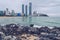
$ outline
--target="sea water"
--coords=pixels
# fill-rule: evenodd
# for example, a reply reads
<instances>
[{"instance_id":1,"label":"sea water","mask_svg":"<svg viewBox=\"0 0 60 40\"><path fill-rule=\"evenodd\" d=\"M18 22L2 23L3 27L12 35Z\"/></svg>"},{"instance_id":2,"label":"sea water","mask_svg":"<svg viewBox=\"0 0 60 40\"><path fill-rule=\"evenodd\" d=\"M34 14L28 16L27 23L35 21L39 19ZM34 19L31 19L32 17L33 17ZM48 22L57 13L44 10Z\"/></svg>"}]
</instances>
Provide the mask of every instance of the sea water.
<instances>
[{"instance_id":1,"label":"sea water","mask_svg":"<svg viewBox=\"0 0 60 40\"><path fill-rule=\"evenodd\" d=\"M28 25L33 24L41 26L55 26L60 27L60 17L0 17L0 24L9 24L13 23L18 24Z\"/></svg>"}]
</instances>

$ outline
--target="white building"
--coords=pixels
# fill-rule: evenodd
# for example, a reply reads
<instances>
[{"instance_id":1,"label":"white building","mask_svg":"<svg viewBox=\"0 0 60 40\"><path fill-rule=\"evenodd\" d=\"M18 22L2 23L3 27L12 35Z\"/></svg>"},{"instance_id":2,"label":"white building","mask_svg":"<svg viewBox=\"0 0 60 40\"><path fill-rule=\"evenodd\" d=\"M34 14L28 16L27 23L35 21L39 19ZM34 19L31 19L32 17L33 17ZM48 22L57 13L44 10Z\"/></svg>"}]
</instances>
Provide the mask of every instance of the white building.
<instances>
[{"instance_id":1,"label":"white building","mask_svg":"<svg viewBox=\"0 0 60 40\"><path fill-rule=\"evenodd\" d=\"M4 15L8 16L11 15L9 10L8 9L7 7L6 9L6 14Z\"/></svg>"}]
</instances>

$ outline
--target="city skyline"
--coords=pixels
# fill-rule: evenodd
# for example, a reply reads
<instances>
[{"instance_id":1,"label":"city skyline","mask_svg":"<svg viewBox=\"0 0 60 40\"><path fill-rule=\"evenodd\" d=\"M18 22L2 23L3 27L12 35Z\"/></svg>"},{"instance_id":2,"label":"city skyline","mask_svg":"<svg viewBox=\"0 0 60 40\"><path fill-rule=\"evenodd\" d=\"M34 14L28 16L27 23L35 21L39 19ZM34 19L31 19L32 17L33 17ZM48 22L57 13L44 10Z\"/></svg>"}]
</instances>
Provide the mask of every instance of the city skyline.
<instances>
[{"instance_id":1,"label":"city skyline","mask_svg":"<svg viewBox=\"0 0 60 40\"><path fill-rule=\"evenodd\" d=\"M27 3L27 6L29 2L32 2L33 6L33 11L36 11L40 13L44 13L52 16L60 16L60 10L59 12L60 6L60 0L29 0L31 1L25 0L0 0L0 10L6 10L4 9L9 8L9 10L15 10L15 12L21 12L21 7L22 3L26 5Z\"/></svg>"},{"instance_id":2,"label":"city skyline","mask_svg":"<svg viewBox=\"0 0 60 40\"><path fill-rule=\"evenodd\" d=\"M29 6L24 4L22 4L22 13L20 13L24 16L25 14L25 16L30 15L31 17L32 13L32 2L29 2Z\"/></svg>"}]
</instances>

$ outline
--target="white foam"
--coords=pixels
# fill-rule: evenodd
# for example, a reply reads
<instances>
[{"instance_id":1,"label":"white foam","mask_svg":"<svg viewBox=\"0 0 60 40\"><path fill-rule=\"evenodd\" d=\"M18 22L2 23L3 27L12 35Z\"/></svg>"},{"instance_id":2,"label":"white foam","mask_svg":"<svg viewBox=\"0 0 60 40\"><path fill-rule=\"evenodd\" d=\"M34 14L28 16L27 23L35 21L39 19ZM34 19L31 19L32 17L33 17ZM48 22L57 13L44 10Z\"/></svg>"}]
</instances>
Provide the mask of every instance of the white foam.
<instances>
[{"instance_id":1,"label":"white foam","mask_svg":"<svg viewBox=\"0 0 60 40\"><path fill-rule=\"evenodd\" d=\"M39 28L43 26L35 25L32 27L38 27Z\"/></svg>"},{"instance_id":2,"label":"white foam","mask_svg":"<svg viewBox=\"0 0 60 40\"><path fill-rule=\"evenodd\" d=\"M53 29L55 27L49 27L47 28Z\"/></svg>"},{"instance_id":3,"label":"white foam","mask_svg":"<svg viewBox=\"0 0 60 40\"><path fill-rule=\"evenodd\" d=\"M41 28L42 27L46 27L44 26L34 25L33 27ZM48 28L53 29L54 27L47 26Z\"/></svg>"}]
</instances>

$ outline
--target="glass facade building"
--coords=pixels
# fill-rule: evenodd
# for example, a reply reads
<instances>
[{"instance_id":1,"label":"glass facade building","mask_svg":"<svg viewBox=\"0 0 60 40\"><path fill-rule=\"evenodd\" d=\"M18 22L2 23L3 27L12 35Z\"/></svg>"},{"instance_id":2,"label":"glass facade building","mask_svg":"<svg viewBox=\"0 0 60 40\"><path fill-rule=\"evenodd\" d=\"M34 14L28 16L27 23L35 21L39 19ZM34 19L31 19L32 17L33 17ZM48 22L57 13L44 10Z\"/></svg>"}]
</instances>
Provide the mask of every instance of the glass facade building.
<instances>
[{"instance_id":1,"label":"glass facade building","mask_svg":"<svg viewBox=\"0 0 60 40\"><path fill-rule=\"evenodd\" d=\"M25 16L27 16L27 10L28 12L27 8L27 4L25 7Z\"/></svg>"},{"instance_id":2,"label":"glass facade building","mask_svg":"<svg viewBox=\"0 0 60 40\"><path fill-rule=\"evenodd\" d=\"M32 15L32 3L30 1L29 6L29 15Z\"/></svg>"},{"instance_id":3,"label":"glass facade building","mask_svg":"<svg viewBox=\"0 0 60 40\"><path fill-rule=\"evenodd\" d=\"M11 16L15 16L15 11L13 10L12 9Z\"/></svg>"},{"instance_id":4,"label":"glass facade building","mask_svg":"<svg viewBox=\"0 0 60 40\"><path fill-rule=\"evenodd\" d=\"M0 16L4 16L4 15L3 11L0 11Z\"/></svg>"},{"instance_id":5,"label":"glass facade building","mask_svg":"<svg viewBox=\"0 0 60 40\"><path fill-rule=\"evenodd\" d=\"M22 15L24 15L24 4L22 4Z\"/></svg>"}]
</instances>

